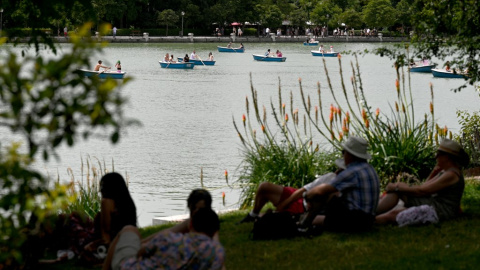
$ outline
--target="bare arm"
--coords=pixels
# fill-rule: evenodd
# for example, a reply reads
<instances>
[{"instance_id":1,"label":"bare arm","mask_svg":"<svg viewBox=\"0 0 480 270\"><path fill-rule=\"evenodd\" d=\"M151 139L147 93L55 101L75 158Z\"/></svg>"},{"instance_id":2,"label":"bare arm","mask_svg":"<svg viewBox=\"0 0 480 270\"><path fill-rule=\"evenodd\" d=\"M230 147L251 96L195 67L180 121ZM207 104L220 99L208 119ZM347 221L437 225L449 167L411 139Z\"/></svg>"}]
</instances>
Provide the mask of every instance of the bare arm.
<instances>
[{"instance_id":1,"label":"bare arm","mask_svg":"<svg viewBox=\"0 0 480 270\"><path fill-rule=\"evenodd\" d=\"M158 234L167 232L182 233L187 233L189 230L189 226L190 220L189 218L179 223L172 227L164 229L145 238L141 240L142 245L144 245Z\"/></svg>"},{"instance_id":2,"label":"bare arm","mask_svg":"<svg viewBox=\"0 0 480 270\"><path fill-rule=\"evenodd\" d=\"M113 240L110 238L111 224L111 216L115 209L115 204L113 200L109 199L103 198L101 202L101 236L104 242L104 243L109 244Z\"/></svg>"},{"instance_id":3,"label":"bare arm","mask_svg":"<svg viewBox=\"0 0 480 270\"><path fill-rule=\"evenodd\" d=\"M387 192L395 192L407 195L418 196L418 197L430 195L434 194L454 184L460 180L457 174L451 171L446 171L441 175L433 178L427 181L420 185L412 186L402 182L389 184L386 188Z\"/></svg>"}]
</instances>

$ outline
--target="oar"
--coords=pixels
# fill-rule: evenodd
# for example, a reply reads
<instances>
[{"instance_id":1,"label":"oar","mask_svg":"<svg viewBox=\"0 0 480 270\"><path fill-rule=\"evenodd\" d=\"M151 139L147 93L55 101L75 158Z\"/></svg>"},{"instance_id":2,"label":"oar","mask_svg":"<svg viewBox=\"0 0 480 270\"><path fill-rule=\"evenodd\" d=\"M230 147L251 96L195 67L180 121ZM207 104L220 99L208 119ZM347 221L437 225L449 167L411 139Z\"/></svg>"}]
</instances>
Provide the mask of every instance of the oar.
<instances>
[{"instance_id":1,"label":"oar","mask_svg":"<svg viewBox=\"0 0 480 270\"><path fill-rule=\"evenodd\" d=\"M105 72L109 69L111 68L105 68L104 70L96 74L95 76L97 76Z\"/></svg>"},{"instance_id":2,"label":"oar","mask_svg":"<svg viewBox=\"0 0 480 270\"><path fill-rule=\"evenodd\" d=\"M197 55L196 57L201 61L204 66L206 66L201 58Z\"/></svg>"}]
</instances>

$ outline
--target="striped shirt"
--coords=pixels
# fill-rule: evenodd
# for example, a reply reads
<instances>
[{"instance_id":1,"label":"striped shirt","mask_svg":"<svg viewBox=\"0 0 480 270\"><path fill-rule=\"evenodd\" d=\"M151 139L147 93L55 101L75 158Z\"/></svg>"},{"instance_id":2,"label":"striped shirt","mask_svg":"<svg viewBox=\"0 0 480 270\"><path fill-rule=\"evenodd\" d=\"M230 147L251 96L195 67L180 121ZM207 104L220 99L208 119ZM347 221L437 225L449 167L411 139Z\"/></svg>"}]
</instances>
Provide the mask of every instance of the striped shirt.
<instances>
[{"instance_id":1,"label":"striped shirt","mask_svg":"<svg viewBox=\"0 0 480 270\"><path fill-rule=\"evenodd\" d=\"M360 210L366 213L374 215L375 214L379 199L380 189L379 178L373 167L368 162L353 162L348 165L346 169L339 174L331 184L334 187L341 192L341 197L346 203L350 210Z\"/></svg>"}]
</instances>

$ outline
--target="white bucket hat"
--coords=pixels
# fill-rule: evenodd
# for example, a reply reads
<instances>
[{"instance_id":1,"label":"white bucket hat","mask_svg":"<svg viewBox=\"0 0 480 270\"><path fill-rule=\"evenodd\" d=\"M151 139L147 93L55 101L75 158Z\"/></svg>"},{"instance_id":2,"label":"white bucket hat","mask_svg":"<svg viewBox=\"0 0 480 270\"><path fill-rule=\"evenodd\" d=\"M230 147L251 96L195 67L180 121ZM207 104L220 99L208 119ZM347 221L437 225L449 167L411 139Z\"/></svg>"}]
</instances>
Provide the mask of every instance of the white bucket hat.
<instances>
[{"instance_id":1,"label":"white bucket hat","mask_svg":"<svg viewBox=\"0 0 480 270\"><path fill-rule=\"evenodd\" d=\"M367 153L368 142L364 139L360 137L352 136L348 138L348 139L345 143L341 144L344 150L357 157L363 159L371 159L371 155Z\"/></svg>"}]
</instances>

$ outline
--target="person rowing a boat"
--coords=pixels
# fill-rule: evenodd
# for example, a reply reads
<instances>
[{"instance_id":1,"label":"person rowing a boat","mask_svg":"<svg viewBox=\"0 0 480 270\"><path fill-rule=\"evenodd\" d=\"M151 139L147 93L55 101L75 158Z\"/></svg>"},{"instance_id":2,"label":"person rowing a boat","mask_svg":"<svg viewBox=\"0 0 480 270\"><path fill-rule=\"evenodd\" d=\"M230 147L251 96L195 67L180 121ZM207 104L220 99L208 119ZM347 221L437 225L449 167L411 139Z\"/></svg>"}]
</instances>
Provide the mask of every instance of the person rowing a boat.
<instances>
[{"instance_id":1,"label":"person rowing a boat","mask_svg":"<svg viewBox=\"0 0 480 270\"><path fill-rule=\"evenodd\" d=\"M208 56L208 60L211 61L215 60L214 59L214 57L211 51Z\"/></svg>"},{"instance_id":2,"label":"person rowing a boat","mask_svg":"<svg viewBox=\"0 0 480 270\"><path fill-rule=\"evenodd\" d=\"M270 49L269 49L265 52L264 56L266 57L269 57L270 55Z\"/></svg>"},{"instance_id":3,"label":"person rowing a boat","mask_svg":"<svg viewBox=\"0 0 480 270\"><path fill-rule=\"evenodd\" d=\"M195 51L194 49L190 56L190 59L195 60L197 59L197 56Z\"/></svg>"},{"instance_id":4,"label":"person rowing a boat","mask_svg":"<svg viewBox=\"0 0 480 270\"><path fill-rule=\"evenodd\" d=\"M168 52L164 57L163 61L166 62L170 62L170 56Z\"/></svg>"},{"instance_id":5,"label":"person rowing a boat","mask_svg":"<svg viewBox=\"0 0 480 270\"><path fill-rule=\"evenodd\" d=\"M324 53L324 48L323 43L321 46L320 44L319 51L319 52Z\"/></svg>"},{"instance_id":6,"label":"person rowing a boat","mask_svg":"<svg viewBox=\"0 0 480 270\"><path fill-rule=\"evenodd\" d=\"M100 59L94 69L94 71L100 71L100 68L104 68L105 69L104 71L111 68L112 67L109 67L102 65L102 61Z\"/></svg>"}]
</instances>

